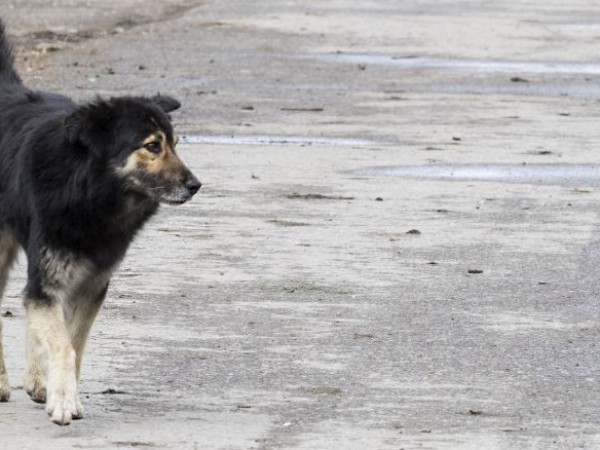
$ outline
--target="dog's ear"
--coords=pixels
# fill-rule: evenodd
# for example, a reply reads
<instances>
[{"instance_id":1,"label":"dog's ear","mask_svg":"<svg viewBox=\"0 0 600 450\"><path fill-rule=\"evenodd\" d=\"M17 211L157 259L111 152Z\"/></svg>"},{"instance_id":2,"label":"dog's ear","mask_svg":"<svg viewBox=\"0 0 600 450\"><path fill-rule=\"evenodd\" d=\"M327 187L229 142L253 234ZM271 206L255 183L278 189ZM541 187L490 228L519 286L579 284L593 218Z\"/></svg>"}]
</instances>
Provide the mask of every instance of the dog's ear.
<instances>
[{"instance_id":1,"label":"dog's ear","mask_svg":"<svg viewBox=\"0 0 600 450\"><path fill-rule=\"evenodd\" d=\"M99 101L78 107L75 111L65 118L64 124L68 139L73 144L81 144L86 147L94 147L103 146L108 137L108 132L112 117L112 108L107 102L99 100Z\"/></svg>"},{"instance_id":2,"label":"dog's ear","mask_svg":"<svg viewBox=\"0 0 600 450\"><path fill-rule=\"evenodd\" d=\"M179 109L181 105L179 101L169 96L166 96L159 94L158 94L150 99L155 103L166 113Z\"/></svg>"}]
</instances>

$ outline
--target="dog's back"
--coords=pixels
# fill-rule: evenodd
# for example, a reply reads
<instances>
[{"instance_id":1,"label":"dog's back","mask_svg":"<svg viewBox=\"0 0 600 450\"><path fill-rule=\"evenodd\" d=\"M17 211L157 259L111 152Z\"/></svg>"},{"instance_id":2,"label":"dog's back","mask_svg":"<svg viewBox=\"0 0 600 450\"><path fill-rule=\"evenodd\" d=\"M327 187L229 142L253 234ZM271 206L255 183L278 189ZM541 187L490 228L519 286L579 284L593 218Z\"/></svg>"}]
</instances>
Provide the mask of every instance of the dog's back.
<instances>
[{"instance_id":1,"label":"dog's back","mask_svg":"<svg viewBox=\"0 0 600 450\"><path fill-rule=\"evenodd\" d=\"M40 121L44 120L53 111L71 111L75 109L75 105L71 100L64 96L31 91L22 82L14 67L14 53L6 35L4 23L0 19L0 171L11 164L6 158L13 159L16 151L26 132L25 127L33 127Z\"/></svg>"},{"instance_id":2,"label":"dog's back","mask_svg":"<svg viewBox=\"0 0 600 450\"><path fill-rule=\"evenodd\" d=\"M63 109L74 109L76 105L67 97L62 95L43 92L34 92L25 87L14 66L14 54L10 43L7 38L4 24L0 19L0 104L3 106L9 106L33 104L44 104L46 108Z\"/></svg>"},{"instance_id":3,"label":"dog's back","mask_svg":"<svg viewBox=\"0 0 600 450\"><path fill-rule=\"evenodd\" d=\"M14 53L6 35L4 23L0 19L0 232L14 221L19 223L11 227L14 234L19 235L22 243L27 240L29 215L25 206L27 195L28 183L23 183L23 173L27 167L26 160L33 154L31 142L40 132L44 123L57 117L64 117L76 109L76 104L67 97L56 94L32 91L23 84L14 67ZM51 151L50 144L47 151Z\"/></svg>"}]
</instances>

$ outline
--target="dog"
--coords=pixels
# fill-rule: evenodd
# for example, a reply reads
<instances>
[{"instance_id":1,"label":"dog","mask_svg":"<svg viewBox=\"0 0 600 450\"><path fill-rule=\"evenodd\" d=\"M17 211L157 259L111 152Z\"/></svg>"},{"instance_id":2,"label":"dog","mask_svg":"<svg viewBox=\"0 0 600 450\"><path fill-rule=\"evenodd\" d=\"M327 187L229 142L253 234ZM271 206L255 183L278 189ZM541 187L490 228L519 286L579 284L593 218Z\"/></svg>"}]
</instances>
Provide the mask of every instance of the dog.
<instances>
[{"instance_id":1,"label":"dog","mask_svg":"<svg viewBox=\"0 0 600 450\"><path fill-rule=\"evenodd\" d=\"M53 422L63 426L83 416L78 390L83 352L90 329L106 295L111 276L136 234L162 203L177 205L190 200L202 185L175 152L176 139L169 114L180 107L180 102L168 96L99 98L86 104L77 104L67 97L52 93L34 91L25 87L14 67L14 54L6 36L4 24L0 21L0 297L6 285L8 273L19 249L23 249L27 257L27 280L23 300L26 312L26 343L27 365L24 389L35 402L46 404L46 410ZM4 363L0 322L0 401L8 401L10 394L10 386Z\"/></svg>"}]
</instances>

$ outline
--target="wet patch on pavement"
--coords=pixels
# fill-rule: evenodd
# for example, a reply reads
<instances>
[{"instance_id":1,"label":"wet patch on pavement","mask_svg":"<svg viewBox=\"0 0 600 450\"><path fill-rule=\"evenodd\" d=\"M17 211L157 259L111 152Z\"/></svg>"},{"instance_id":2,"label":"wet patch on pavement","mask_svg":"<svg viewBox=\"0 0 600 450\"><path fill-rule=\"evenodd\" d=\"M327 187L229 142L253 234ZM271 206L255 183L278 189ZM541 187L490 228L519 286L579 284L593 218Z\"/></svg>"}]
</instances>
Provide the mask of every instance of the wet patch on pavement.
<instances>
[{"instance_id":1,"label":"wet patch on pavement","mask_svg":"<svg viewBox=\"0 0 600 450\"><path fill-rule=\"evenodd\" d=\"M438 58L425 56L411 55L399 56L379 54L361 54L334 53L328 54L313 55L309 57L327 62L340 63L381 65L407 69L428 69L465 71L485 73L514 73L543 74L596 75L600 74L600 64L575 62L518 61L450 58Z\"/></svg>"},{"instance_id":2,"label":"wet patch on pavement","mask_svg":"<svg viewBox=\"0 0 600 450\"><path fill-rule=\"evenodd\" d=\"M596 83L590 82L592 77L600 74L600 64L591 62L555 61L527 61L491 59L449 58L415 55L364 54L350 53L324 54L302 55L301 58L333 64L355 65L361 67L372 67L409 73L431 73L442 77L442 81L429 80L424 83L414 83L401 90L409 92L431 92L451 94L501 95L525 95L559 97L600 98L600 90ZM557 76L561 79L569 79L569 82L557 81Z\"/></svg>"},{"instance_id":3,"label":"wet patch on pavement","mask_svg":"<svg viewBox=\"0 0 600 450\"><path fill-rule=\"evenodd\" d=\"M185 135L181 137L181 143L191 144L230 145L251 145L255 146L274 145L317 145L359 147L364 147L382 145L380 143L373 141L357 139L328 137L292 136L264 135Z\"/></svg>"},{"instance_id":4,"label":"wet patch on pavement","mask_svg":"<svg viewBox=\"0 0 600 450\"><path fill-rule=\"evenodd\" d=\"M456 181L480 181L516 184L555 185L570 186L600 186L600 165L594 164L461 164L457 165L449 164L447 165L435 165L387 166L367 168L354 170L350 174L362 176L384 176L425 180Z\"/></svg>"}]
</instances>

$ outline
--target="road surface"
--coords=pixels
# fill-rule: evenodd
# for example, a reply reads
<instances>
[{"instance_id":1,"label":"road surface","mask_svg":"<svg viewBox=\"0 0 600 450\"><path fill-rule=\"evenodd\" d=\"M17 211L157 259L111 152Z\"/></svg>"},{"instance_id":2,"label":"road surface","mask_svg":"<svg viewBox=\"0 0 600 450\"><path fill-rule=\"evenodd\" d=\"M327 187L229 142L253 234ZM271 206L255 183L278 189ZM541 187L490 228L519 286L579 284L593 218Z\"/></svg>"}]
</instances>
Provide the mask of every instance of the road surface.
<instances>
[{"instance_id":1,"label":"road surface","mask_svg":"<svg viewBox=\"0 0 600 450\"><path fill-rule=\"evenodd\" d=\"M205 185L191 203L178 208L166 206L137 239L111 284L107 301L93 329L81 380L86 418L62 429L50 423L42 407L31 402L21 388L24 366L24 313L19 296L25 281L22 257L2 304L7 363L14 389L10 403L0 405L0 449L90 449L139 448L225 450L575 449L600 447L600 307L598 303L600 251L600 180L598 130L600 118L599 6L588 2L382 0L314 2L262 0L182 1L130 0L91 6L84 0L55 0L51 10L32 0L9 0L2 13L19 49L17 64L28 85L88 100L96 96L166 93L179 98L185 106L172 116L181 137L180 154Z\"/></svg>"}]
</instances>

